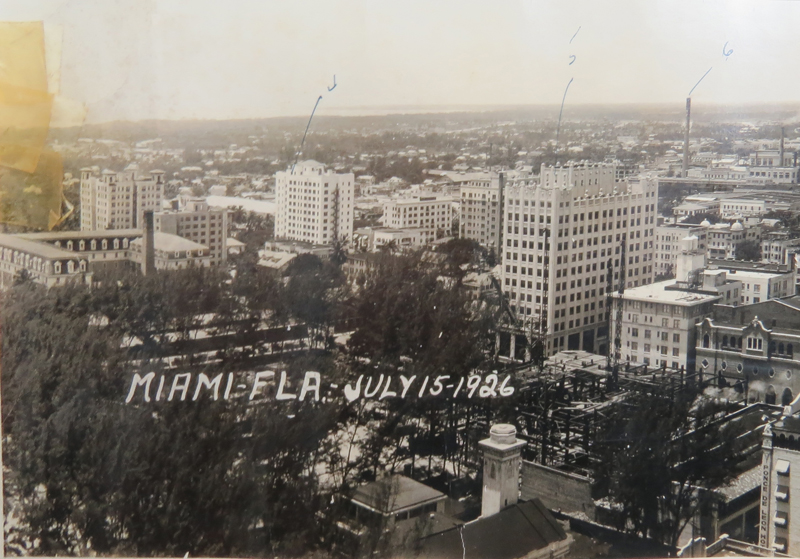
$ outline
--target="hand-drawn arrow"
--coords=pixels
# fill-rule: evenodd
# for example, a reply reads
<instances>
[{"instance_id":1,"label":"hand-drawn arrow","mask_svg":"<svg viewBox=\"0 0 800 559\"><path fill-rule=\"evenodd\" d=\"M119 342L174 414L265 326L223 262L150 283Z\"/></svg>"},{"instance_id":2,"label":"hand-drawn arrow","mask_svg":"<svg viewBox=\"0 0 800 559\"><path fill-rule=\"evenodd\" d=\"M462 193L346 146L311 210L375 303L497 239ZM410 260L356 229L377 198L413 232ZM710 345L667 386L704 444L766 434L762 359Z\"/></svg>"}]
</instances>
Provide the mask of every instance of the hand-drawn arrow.
<instances>
[{"instance_id":1,"label":"hand-drawn arrow","mask_svg":"<svg viewBox=\"0 0 800 559\"><path fill-rule=\"evenodd\" d=\"M293 172L302 150L306 137L308 131L315 112L317 107L319 103L322 99L322 95L320 95L317 100L311 114L304 133L299 150L297 152L295 161L292 167L292 172Z\"/></svg>"}]
</instances>

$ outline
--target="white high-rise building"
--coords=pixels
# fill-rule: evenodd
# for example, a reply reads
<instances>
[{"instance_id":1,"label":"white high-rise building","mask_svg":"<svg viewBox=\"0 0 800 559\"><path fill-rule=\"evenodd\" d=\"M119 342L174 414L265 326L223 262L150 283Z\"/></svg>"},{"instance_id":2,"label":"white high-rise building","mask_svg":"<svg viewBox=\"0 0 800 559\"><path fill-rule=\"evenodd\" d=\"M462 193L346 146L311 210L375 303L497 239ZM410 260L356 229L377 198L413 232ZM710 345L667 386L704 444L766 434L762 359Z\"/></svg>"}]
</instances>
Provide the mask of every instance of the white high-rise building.
<instances>
[{"instance_id":1,"label":"white high-rise building","mask_svg":"<svg viewBox=\"0 0 800 559\"><path fill-rule=\"evenodd\" d=\"M517 170L508 170L501 173L492 172L480 173L474 173L465 176L465 180L460 183L459 237L475 240L483 246L495 250L502 239L502 230L503 190L506 185L529 183L537 179L529 173Z\"/></svg>"},{"instance_id":2,"label":"white high-rise building","mask_svg":"<svg viewBox=\"0 0 800 559\"><path fill-rule=\"evenodd\" d=\"M654 275L653 259L657 197L657 182L654 178L616 182L614 164L571 163L565 166L542 166L539 184L514 185L506 186L504 200L504 221L501 284L511 309L522 322L545 323L547 356L566 349L580 349L601 354L607 351L608 335L606 299L608 264L612 266L612 286L618 287L623 243L625 247L625 287L634 287L651 283Z\"/></svg>"},{"instance_id":3,"label":"white high-rise building","mask_svg":"<svg viewBox=\"0 0 800 559\"><path fill-rule=\"evenodd\" d=\"M277 211L275 227L275 238L308 242L314 244L331 244L334 238L351 239L353 232L354 206L354 187L355 179L353 174L336 174L317 161L308 160L297 163L294 167L276 174L276 195Z\"/></svg>"},{"instance_id":4,"label":"white high-rise building","mask_svg":"<svg viewBox=\"0 0 800 559\"><path fill-rule=\"evenodd\" d=\"M502 195L500 191L500 176L496 173L482 173L472 177L460 187L460 197L459 237L472 239L488 248L496 249L500 235L502 204Z\"/></svg>"},{"instance_id":5,"label":"white high-rise building","mask_svg":"<svg viewBox=\"0 0 800 559\"><path fill-rule=\"evenodd\" d=\"M211 265L223 265L227 260L227 209L222 207L209 207L204 199L190 198L177 201L173 210L158 212L154 214L154 225L155 231L179 236L209 248Z\"/></svg>"},{"instance_id":6,"label":"white high-rise building","mask_svg":"<svg viewBox=\"0 0 800 559\"><path fill-rule=\"evenodd\" d=\"M164 191L164 171L154 170L148 175L140 175L136 164L131 164L124 171L119 173L108 170L97 176L92 168L81 169L81 230L88 231L116 229L142 228L144 212L160 210Z\"/></svg>"}]
</instances>

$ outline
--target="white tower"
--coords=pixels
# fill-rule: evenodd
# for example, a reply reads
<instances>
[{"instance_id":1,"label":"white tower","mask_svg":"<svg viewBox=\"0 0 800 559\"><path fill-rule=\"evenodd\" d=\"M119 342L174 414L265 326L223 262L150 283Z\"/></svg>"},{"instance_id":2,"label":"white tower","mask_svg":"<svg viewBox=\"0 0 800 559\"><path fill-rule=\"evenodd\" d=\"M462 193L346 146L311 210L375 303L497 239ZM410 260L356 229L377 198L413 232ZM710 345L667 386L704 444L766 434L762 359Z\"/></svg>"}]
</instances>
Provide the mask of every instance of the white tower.
<instances>
[{"instance_id":1,"label":"white tower","mask_svg":"<svg viewBox=\"0 0 800 559\"><path fill-rule=\"evenodd\" d=\"M521 461L521 449L526 445L526 441L516 440L516 430L514 426L506 424L496 424L490 428L490 438L478 442L484 452L483 486L482 501L482 517L487 517L497 513L506 507L517 503L519 498L519 476Z\"/></svg>"}]
</instances>

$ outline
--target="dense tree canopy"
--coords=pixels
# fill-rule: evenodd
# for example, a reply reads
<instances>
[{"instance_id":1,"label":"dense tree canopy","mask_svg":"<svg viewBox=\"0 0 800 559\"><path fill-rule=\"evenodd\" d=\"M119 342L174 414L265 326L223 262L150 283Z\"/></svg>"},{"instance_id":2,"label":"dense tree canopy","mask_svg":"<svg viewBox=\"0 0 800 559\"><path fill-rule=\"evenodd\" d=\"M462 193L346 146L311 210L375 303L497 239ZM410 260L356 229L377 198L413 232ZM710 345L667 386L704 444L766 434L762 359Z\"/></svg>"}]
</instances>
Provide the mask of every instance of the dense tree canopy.
<instances>
[{"instance_id":1,"label":"dense tree canopy","mask_svg":"<svg viewBox=\"0 0 800 559\"><path fill-rule=\"evenodd\" d=\"M456 428L450 417L478 418L489 402L416 399L349 404L340 397L285 402L267 398L254 405L248 398L214 399L206 392L196 404L190 402L125 400L133 375L162 374L169 384L179 372L205 373L209 378L235 371L252 379L256 360L275 355L275 345L265 339L267 329L306 328L308 351L280 356L295 391L305 371L318 371L328 384L342 386L367 372L462 376L491 369L491 314L447 276L448 265L423 253L399 256L386 255L359 288L352 288L334 259L299 256L282 277L243 255L232 274L214 269L188 269L143 276L132 272L97 273L95 287L78 286L47 290L30 281L21 281L4 295L1 314L3 337L2 368L4 450L7 508L17 520L7 538L9 551L39 554L210 555L297 555L338 546L333 526L340 500L334 497L387 465L392 469L427 457L430 474L463 455L454 442ZM346 346L333 343L334 324L346 318L354 329ZM171 362L175 348L196 346L179 366ZM214 351L203 356L208 335L214 335Z\"/></svg>"},{"instance_id":2,"label":"dense tree canopy","mask_svg":"<svg viewBox=\"0 0 800 559\"><path fill-rule=\"evenodd\" d=\"M634 393L626 403L627 414L622 409L611 415L611 420L598 441L600 448L600 461L595 473L596 489L620 507L618 527L674 547L684 529L700 509L714 499L711 490L728 484L737 474L737 466L742 460L742 447L735 425L718 421L724 406L688 388L672 397L668 394Z\"/></svg>"}]
</instances>

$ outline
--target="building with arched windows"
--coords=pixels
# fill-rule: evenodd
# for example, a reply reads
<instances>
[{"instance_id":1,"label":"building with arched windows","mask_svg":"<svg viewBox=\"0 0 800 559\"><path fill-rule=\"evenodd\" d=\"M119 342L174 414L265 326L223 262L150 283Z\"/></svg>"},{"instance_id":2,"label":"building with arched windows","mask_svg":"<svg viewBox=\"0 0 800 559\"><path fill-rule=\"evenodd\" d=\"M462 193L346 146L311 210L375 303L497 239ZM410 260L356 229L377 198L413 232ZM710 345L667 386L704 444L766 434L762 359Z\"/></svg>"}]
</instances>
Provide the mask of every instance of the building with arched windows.
<instances>
[{"instance_id":1,"label":"building with arched windows","mask_svg":"<svg viewBox=\"0 0 800 559\"><path fill-rule=\"evenodd\" d=\"M738 379L748 401L761 401L772 404L787 405L800 393L800 296L794 296L783 299L773 299L755 304L739 306L716 305L711 316L707 317L697 325L696 340L696 362L697 370L706 374Z\"/></svg>"},{"instance_id":2,"label":"building with arched windows","mask_svg":"<svg viewBox=\"0 0 800 559\"><path fill-rule=\"evenodd\" d=\"M0 289L8 288L16 281L24 277L31 281L42 284L48 287L59 286L75 283L91 283L92 274L88 267L86 259L76 253L43 243L37 242L15 235L0 234Z\"/></svg>"},{"instance_id":3,"label":"building with arched windows","mask_svg":"<svg viewBox=\"0 0 800 559\"><path fill-rule=\"evenodd\" d=\"M91 283L95 272L112 268L139 268L142 263L142 229L118 229L114 230L45 232L10 235L0 233L0 289L8 288L18 279L24 277L48 287L59 286L77 282ZM154 264L156 269L174 269L200 266L207 267L214 264L212 252L208 246L180 236L159 231L155 233L155 259Z\"/></svg>"}]
</instances>

